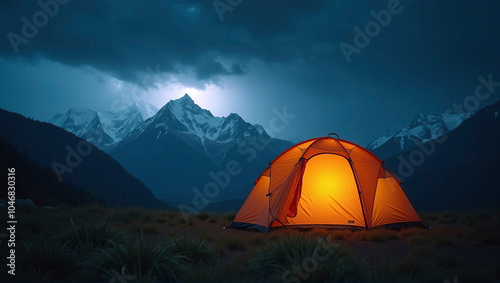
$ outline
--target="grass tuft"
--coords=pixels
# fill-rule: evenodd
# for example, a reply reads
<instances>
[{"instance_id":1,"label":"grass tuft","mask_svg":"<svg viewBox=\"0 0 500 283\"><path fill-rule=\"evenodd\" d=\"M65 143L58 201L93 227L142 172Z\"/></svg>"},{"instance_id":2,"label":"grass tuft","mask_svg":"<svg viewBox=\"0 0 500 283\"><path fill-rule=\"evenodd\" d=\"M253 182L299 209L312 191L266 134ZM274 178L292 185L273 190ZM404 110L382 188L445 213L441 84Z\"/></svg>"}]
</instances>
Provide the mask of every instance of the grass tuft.
<instances>
[{"instance_id":1,"label":"grass tuft","mask_svg":"<svg viewBox=\"0 0 500 283\"><path fill-rule=\"evenodd\" d=\"M265 281L281 281L290 282L298 280L299 275L303 282L333 281L336 282L358 282L362 280L362 263L354 258L352 255L335 242L329 242L326 236L322 238L316 238L309 236L293 236L289 235L266 245L248 262L249 270L259 278Z\"/></svg>"},{"instance_id":2,"label":"grass tuft","mask_svg":"<svg viewBox=\"0 0 500 283\"><path fill-rule=\"evenodd\" d=\"M95 223L75 225L71 219L71 227L67 229L59 238L59 242L76 252L88 253L95 248L110 248L122 243L125 242L127 236L125 232L119 228L110 225L106 223Z\"/></svg>"},{"instance_id":3,"label":"grass tuft","mask_svg":"<svg viewBox=\"0 0 500 283\"><path fill-rule=\"evenodd\" d=\"M29 281L41 281L64 280L68 280L73 271L74 273L76 260L75 253L66 245L61 245L56 242L49 240L43 240L38 242L26 243L23 246L20 257L21 257L20 261L22 264L22 276L26 278Z\"/></svg>"},{"instance_id":4,"label":"grass tuft","mask_svg":"<svg viewBox=\"0 0 500 283\"><path fill-rule=\"evenodd\" d=\"M169 237L167 240L168 250L173 254L180 255L184 256L185 260L189 263L195 265L211 265L216 263L217 253L214 249L212 245L208 244L205 240L195 240L183 238L182 239L175 237Z\"/></svg>"},{"instance_id":5,"label":"grass tuft","mask_svg":"<svg viewBox=\"0 0 500 283\"><path fill-rule=\"evenodd\" d=\"M91 280L102 280L109 281L114 279L119 274L125 275L130 278L138 282L171 281L175 281L183 269L183 262L185 258L183 256L172 254L168 246L164 245L155 246L152 242L140 239L136 239L117 246L111 249L101 249L93 254L87 262L82 263L82 266L87 268L84 272L86 276Z\"/></svg>"}]
</instances>

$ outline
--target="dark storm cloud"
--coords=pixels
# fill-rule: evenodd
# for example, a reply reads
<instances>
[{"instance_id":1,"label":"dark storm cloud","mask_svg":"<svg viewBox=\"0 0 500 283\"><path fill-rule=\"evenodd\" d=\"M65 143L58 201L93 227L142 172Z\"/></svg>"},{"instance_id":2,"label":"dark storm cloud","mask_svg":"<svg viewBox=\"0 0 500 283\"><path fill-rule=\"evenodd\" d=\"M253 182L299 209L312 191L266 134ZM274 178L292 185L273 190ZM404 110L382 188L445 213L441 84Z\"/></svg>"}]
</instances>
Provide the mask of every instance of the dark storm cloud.
<instances>
[{"instance_id":1,"label":"dark storm cloud","mask_svg":"<svg viewBox=\"0 0 500 283\"><path fill-rule=\"evenodd\" d=\"M192 74L195 78L209 82L216 82L218 76L245 74L247 60L256 58L271 63L289 63L298 60L306 60L308 64L315 64L331 60L332 52L341 65L343 59L336 48L341 31L352 27L358 18L353 12L361 6L348 3L329 4L325 1L244 1L233 10L224 12L225 22L220 20L212 1L150 1L146 3L135 1L73 1L59 5L58 12L40 29L32 39L26 38L27 42L21 42L10 33L22 36L23 17L33 24L33 16L43 8L34 1L3 1L0 12L3 35L0 40L0 54L5 57L19 56L34 60L39 56L73 66L89 65L123 80L140 83L147 66L160 65L160 70L171 74L182 73ZM42 0L43 3L59 3L54 0ZM15 41L14 48L10 41Z\"/></svg>"},{"instance_id":2,"label":"dark storm cloud","mask_svg":"<svg viewBox=\"0 0 500 283\"><path fill-rule=\"evenodd\" d=\"M212 1L69 1L59 5L59 9L29 42L19 44L16 55L7 35L13 33L22 36L23 16L33 23L33 15L43 9L34 1L2 1L0 12L2 35L0 42L0 54L5 57L18 55L33 60L39 56L73 66L88 65L124 80L140 84L147 67L159 65L162 72L173 74L191 74L200 81L217 83L218 77L244 74L248 69L247 62L251 59L287 64L296 69L297 76L312 88L321 91L347 81L355 84L368 79L385 79L388 75L413 80L435 81L435 73L452 72L457 68L493 69L492 62L500 58L497 52L499 45L499 14L495 0L476 3L469 1L398 1L403 10L400 14L392 16L391 24L380 32L361 53L351 55L352 63L348 65L339 45L342 41L352 45L356 34L353 28L357 26L363 29L366 23L373 19L369 12L387 8L387 1L245 1L224 14L224 21L220 20ZM57 0L41 0L46 4Z\"/></svg>"},{"instance_id":3,"label":"dark storm cloud","mask_svg":"<svg viewBox=\"0 0 500 283\"><path fill-rule=\"evenodd\" d=\"M305 12L319 11L323 6L321 1L305 5L301 2L289 3L282 1L276 1L255 5L249 1L240 5L237 12L226 12L226 22L220 21L211 1L70 1L66 4L60 4L55 1L42 0L43 3L57 3L58 9L45 25L39 27L33 38L23 36L24 17L33 24L33 16L43 8L34 1L2 1L0 12L2 35L0 42L0 54L5 57L20 56L33 60L40 56L72 66L89 65L121 79L140 83L141 77L148 65L154 66L159 64L162 71L173 74L180 73L192 73L197 79L209 82L219 76L244 74L246 60L253 57L273 61L288 61L295 57L294 52L282 47L300 41L294 38L292 25L295 17ZM22 37L29 42L20 41L18 36ZM228 62L227 66L221 62Z\"/></svg>"}]
</instances>

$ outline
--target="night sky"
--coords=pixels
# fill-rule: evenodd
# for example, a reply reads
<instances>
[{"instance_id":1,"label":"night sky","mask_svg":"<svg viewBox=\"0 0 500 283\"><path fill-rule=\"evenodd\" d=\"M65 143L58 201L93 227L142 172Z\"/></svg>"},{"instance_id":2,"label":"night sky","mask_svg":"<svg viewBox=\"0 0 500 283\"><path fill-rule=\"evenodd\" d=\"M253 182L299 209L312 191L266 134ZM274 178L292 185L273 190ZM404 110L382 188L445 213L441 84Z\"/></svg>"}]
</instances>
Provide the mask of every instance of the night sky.
<instances>
[{"instance_id":1,"label":"night sky","mask_svg":"<svg viewBox=\"0 0 500 283\"><path fill-rule=\"evenodd\" d=\"M110 111L137 101L147 101L159 107L187 93L201 106L210 110L214 115L227 116L234 111L250 123L258 123L267 128L277 109L295 116L283 130L271 134L279 138L301 140L337 132L343 138L364 145L392 128L396 129L407 125L418 113L433 111L443 112L473 94L480 75L486 77L491 73L495 81L500 81L500 1L394 1L259 1L247 0L193 1L95 1L41 0L42 6L35 1L1 0L0 8L0 108L45 121L55 114L76 107ZM495 92L490 100L481 102L481 107L498 100L499 94ZM349 56L345 56L341 46L350 46ZM360 36L357 30L372 34ZM382 24L373 22L377 16Z\"/></svg>"}]
</instances>

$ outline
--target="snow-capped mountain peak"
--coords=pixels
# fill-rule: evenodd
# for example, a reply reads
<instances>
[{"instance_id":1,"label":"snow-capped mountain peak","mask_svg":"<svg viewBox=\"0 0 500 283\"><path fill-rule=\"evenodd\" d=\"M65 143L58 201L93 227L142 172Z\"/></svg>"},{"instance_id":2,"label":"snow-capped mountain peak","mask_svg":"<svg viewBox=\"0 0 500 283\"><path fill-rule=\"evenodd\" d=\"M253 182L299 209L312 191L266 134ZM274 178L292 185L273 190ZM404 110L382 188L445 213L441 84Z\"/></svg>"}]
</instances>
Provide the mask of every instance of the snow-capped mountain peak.
<instances>
[{"instance_id":1,"label":"snow-capped mountain peak","mask_svg":"<svg viewBox=\"0 0 500 283\"><path fill-rule=\"evenodd\" d=\"M226 117L219 117L215 116L208 110L199 107L187 94L180 98L170 101L160 109L156 115L139 125L126 139L123 143L131 142L140 136L145 137L155 142L157 146L167 142L171 139L181 140L188 144L193 148L207 155L210 159L216 163L220 162L225 156L228 150L237 144L244 141L249 138L256 137L267 140L269 137L263 128L259 125L253 125L245 121L237 113L232 113Z\"/></svg>"},{"instance_id":2,"label":"snow-capped mountain peak","mask_svg":"<svg viewBox=\"0 0 500 283\"><path fill-rule=\"evenodd\" d=\"M190 94L185 93L182 97L176 100L172 100L171 102L175 103L179 103L187 105L192 105L190 106L196 105L194 101L189 95Z\"/></svg>"},{"instance_id":3,"label":"snow-capped mountain peak","mask_svg":"<svg viewBox=\"0 0 500 283\"><path fill-rule=\"evenodd\" d=\"M427 113L420 113L410 124L410 125L401 129L392 135L385 135L376 139L366 147L370 150L376 150L376 154L383 158L388 157L398 152L410 149L415 147L422 143L441 137L457 127L465 120L471 117L474 113L438 113L434 111Z\"/></svg>"},{"instance_id":4,"label":"snow-capped mountain peak","mask_svg":"<svg viewBox=\"0 0 500 283\"><path fill-rule=\"evenodd\" d=\"M221 185L221 196L232 190L239 190L243 184L250 184L266 163L292 144L285 141L269 137L261 126L248 123L236 113L232 113L224 117L217 117L207 110L197 105L188 95L170 101L159 110L157 114L142 123L124 139L108 151L116 159L126 168L144 182L156 194L166 198L191 194L192 188L202 188L207 184L207 180L213 180L212 173L217 172L236 162L245 162L245 168L239 176L231 176L231 186Z\"/></svg>"},{"instance_id":5,"label":"snow-capped mountain peak","mask_svg":"<svg viewBox=\"0 0 500 283\"><path fill-rule=\"evenodd\" d=\"M103 149L120 141L140 124L153 115L158 111L156 107L146 102L136 102L120 112L97 111L81 108L70 109L64 114L56 114L49 122L87 140L99 148Z\"/></svg>"},{"instance_id":6,"label":"snow-capped mountain peak","mask_svg":"<svg viewBox=\"0 0 500 283\"><path fill-rule=\"evenodd\" d=\"M134 102L132 105L127 108L129 112L131 111L135 111L141 114L142 118L145 120L153 116L157 113L159 109L155 106L151 104L144 102Z\"/></svg>"},{"instance_id":7,"label":"snow-capped mountain peak","mask_svg":"<svg viewBox=\"0 0 500 283\"><path fill-rule=\"evenodd\" d=\"M403 151L406 139L416 142L415 141L422 143L426 142L430 140L439 138L460 125L465 120L471 117L473 113L438 113L434 111L429 113L420 113L412 122L409 126L401 129L394 137L400 137L400 146Z\"/></svg>"},{"instance_id":8,"label":"snow-capped mountain peak","mask_svg":"<svg viewBox=\"0 0 500 283\"><path fill-rule=\"evenodd\" d=\"M201 142L210 141L221 143L226 143L232 141L241 139L251 135L258 135L260 132L252 125L246 122L236 113L232 113L227 117L215 117L209 110L203 109L195 103L187 93L179 99L169 101L158 113L150 123L165 123L169 125L169 129L173 129L188 134L193 134L199 138Z\"/></svg>"},{"instance_id":9,"label":"snow-capped mountain peak","mask_svg":"<svg viewBox=\"0 0 500 283\"><path fill-rule=\"evenodd\" d=\"M78 136L83 136L93 122L94 124L98 118L97 112L92 110L80 108L76 108L68 110L65 114L56 114L50 122L58 126L64 125L64 128Z\"/></svg>"}]
</instances>

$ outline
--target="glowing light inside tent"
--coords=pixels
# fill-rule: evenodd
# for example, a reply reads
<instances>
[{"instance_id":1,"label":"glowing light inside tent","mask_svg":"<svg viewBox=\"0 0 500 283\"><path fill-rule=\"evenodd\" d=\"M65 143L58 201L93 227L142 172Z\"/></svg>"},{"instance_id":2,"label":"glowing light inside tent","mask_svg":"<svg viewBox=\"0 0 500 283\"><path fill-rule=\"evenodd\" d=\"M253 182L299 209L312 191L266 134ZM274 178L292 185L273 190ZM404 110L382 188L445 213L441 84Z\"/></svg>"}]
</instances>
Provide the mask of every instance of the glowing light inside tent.
<instances>
[{"instance_id":1,"label":"glowing light inside tent","mask_svg":"<svg viewBox=\"0 0 500 283\"><path fill-rule=\"evenodd\" d=\"M323 154L312 157L307 163L303 178L301 196L296 217L288 219L291 225L312 224L364 225L364 220L360 203L355 179L352 171L347 159L341 156L333 154Z\"/></svg>"}]
</instances>

